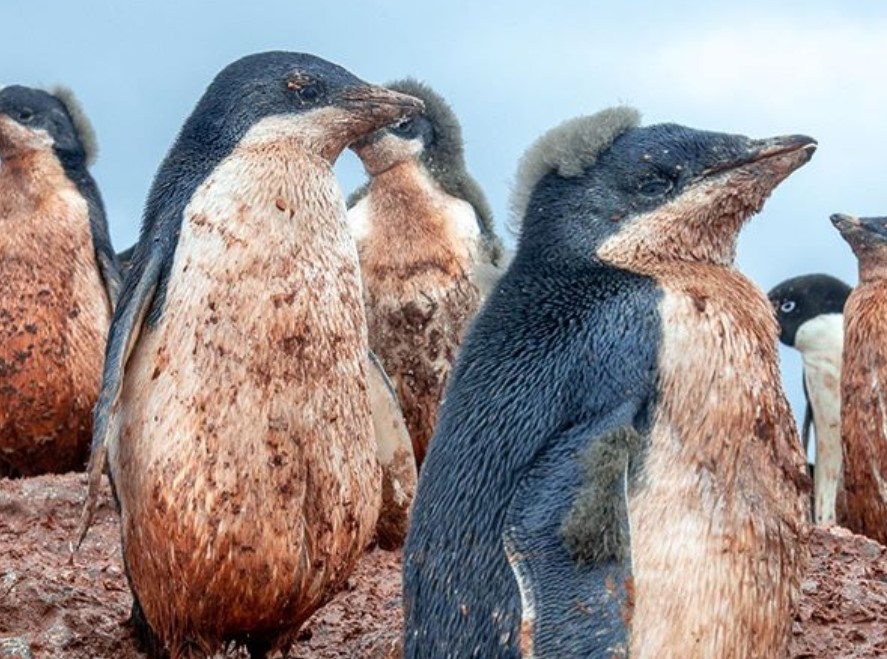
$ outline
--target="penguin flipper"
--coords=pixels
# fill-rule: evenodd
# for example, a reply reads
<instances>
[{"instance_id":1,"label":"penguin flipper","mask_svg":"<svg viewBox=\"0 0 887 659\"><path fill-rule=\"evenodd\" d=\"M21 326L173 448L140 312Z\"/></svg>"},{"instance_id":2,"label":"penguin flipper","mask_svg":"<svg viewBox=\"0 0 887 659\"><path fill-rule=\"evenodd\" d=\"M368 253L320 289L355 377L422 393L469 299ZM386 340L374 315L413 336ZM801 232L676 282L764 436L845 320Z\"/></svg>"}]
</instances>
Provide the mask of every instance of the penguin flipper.
<instances>
[{"instance_id":1,"label":"penguin flipper","mask_svg":"<svg viewBox=\"0 0 887 659\"><path fill-rule=\"evenodd\" d=\"M805 399L805 411L802 426L802 431L801 433L805 457L805 459L808 459L808 452L811 433L814 423L809 395L806 383L806 377L802 378L803 391Z\"/></svg>"},{"instance_id":2,"label":"penguin flipper","mask_svg":"<svg viewBox=\"0 0 887 659\"><path fill-rule=\"evenodd\" d=\"M628 640L627 618L631 607L631 574L626 493L628 464L632 453L640 447L640 437L631 423L632 416L621 411L602 423L584 424L551 439L520 481L507 513L504 542L506 554L517 579L522 601L521 648L524 655L539 657L626 657ZM617 464L596 464L607 457L616 458Z\"/></svg>"},{"instance_id":3,"label":"penguin flipper","mask_svg":"<svg viewBox=\"0 0 887 659\"><path fill-rule=\"evenodd\" d=\"M91 176L86 176L80 182L80 188L87 203L89 221L94 253L96 261L112 311L116 308L118 301L122 283L121 268L111 242L105 211L98 188Z\"/></svg>"},{"instance_id":4,"label":"penguin flipper","mask_svg":"<svg viewBox=\"0 0 887 659\"><path fill-rule=\"evenodd\" d=\"M75 548L79 548L91 524L96 505L101 477L105 467L109 442L117 439L116 412L122 388L125 366L139 337L146 317L154 302L165 260L162 254L153 251L126 280L110 327L103 370L102 382L93 416L93 431L89 463L87 469L88 488L77 533Z\"/></svg>"},{"instance_id":5,"label":"penguin flipper","mask_svg":"<svg viewBox=\"0 0 887 659\"><path fill-rule=\"evenodd\" d=\"M382 549L395 549L403 545L407 532L410 508L415 494L418 476L412 444L394 388L376 355L369 350L368 386L371 411L376 442L376 453L382 468L382 506L376 532L377 541Z\"/></svg>"}]
</instances>

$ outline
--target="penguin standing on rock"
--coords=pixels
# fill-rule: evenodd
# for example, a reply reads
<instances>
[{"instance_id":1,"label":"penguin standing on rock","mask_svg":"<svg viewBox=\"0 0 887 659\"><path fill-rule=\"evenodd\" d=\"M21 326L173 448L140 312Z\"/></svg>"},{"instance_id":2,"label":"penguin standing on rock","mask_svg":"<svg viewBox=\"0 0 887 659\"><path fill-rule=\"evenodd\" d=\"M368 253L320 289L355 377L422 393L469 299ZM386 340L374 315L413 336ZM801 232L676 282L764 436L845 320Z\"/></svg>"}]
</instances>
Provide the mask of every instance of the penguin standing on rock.
<instances>
[{"instance_id":1,"label":"penguin standing on rock","mask_svg":"<svg viewBox=\"0 0 887 659\"><path fill-rule=\"evenodd\" d=\"M89 171L96 149L94 134L72 93L63 87L48 91L11 85L0 90L0 264L0 475L29 475L83 469L87 459L92 429L92 410L98 394L105 343L119 284L117 261L111 245L102 199Z\"/></svg>"},{"instance_id":2,"label":"penguin standing on rock","mask_svg":"<svg viewBox=\"0 0 887 659\"><path fill-rule=\"evenodd\" d=\"M142 232L111 328L90 468L90 489L79 536L88 529L105 455L120 508L124 562L135 602L133 616L138 630L154 653L168 652L171 656L210 655L228 641L245 645L254 658L288 646L302 623L341 586L372 535L379 512L381 484L368 397L367 342L356 249L347 229L345 205L332 168L341 151L356 139L421 110L421 101L361 81L346 70L309 54L270 52L244 57L225 68L208 87L158 171L147 202Z\"/></svg>"},{"instance_id":3,"label":"penguin standing on rock","mask_svg":"<svg viewBox=\"0 0 887 659\"><path fill-rule=\"evenodd\" d=\"M804 135L758 140L667 124L641 127L635 110L617 108L569 121L540 138L522 159L513 207L522 224L516 256L473 323L461 347L418 487L404 557L405 657L781 657L787 653L794 604L804 564L808 481L795 425L780 384L776 345L777 327L766 296L733 267L737 232L783 179L810 159L816 143Z\"/></svg>"},{"instance_id":4,"label":"penguin standing on rock","mask_svg":"<svg viewBox=\"0 0 887 659\"><path fill-rule=\"evenodd\" d=\"M805 412L802 436L805 453L808 449L811 425L815 429L816 451L814 474L814 519L817 524L836 524L843 518L837 512L843 505L840 393L841 365L844 338L843 327L843 307L852 288L840 280L825 274L812 274L792 278L781 283L768 293L780 325L780 339L784 345L795 348L801 353L804 365L804 391L807 404Z\"/></svg>"},{"instance_id":5,"label":"penguin standing on rock","mask_svg":"<svg viewBox=\"0 0 887 659\"><path fill-rule=\"evenodd\" d=\"M846 527L887 545L887 393L887 288L887 217L862 218L835 213L830 219L857 256L859 267L859 283L849 296L844 309L844 344L841 380L841 416L844 462L844 485L846 497Z\"/></svg>"},{"instance_id":6,"label":"penguin standing on rock","mask_svg":"<svg viewBox=\"0 0 887 659\"><path fill-rule=\"evenodd\" d=\"M477 311L501 255L501 247L494 233L491 211L480 187L466 171L461 128L453 111L441 96L419 81L408 79L388 84L388 88L422 99L426 107L423 114L359 140L352 148L363 162L371 181L349 198L349 226L358 243L367 314L370 345L395 385L410 435L417 466L422 464L436 421L438 407L464 328Z\"/></svg>"}]
</instances>

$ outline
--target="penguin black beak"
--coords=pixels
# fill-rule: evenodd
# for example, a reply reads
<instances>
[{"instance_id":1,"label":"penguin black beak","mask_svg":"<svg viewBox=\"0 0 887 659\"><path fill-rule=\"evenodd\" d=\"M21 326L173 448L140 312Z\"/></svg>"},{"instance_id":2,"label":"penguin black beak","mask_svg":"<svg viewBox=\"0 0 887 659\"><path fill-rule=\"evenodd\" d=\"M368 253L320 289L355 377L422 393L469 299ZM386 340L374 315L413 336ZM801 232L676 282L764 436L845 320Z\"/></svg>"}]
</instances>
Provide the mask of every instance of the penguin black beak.
<instances>
[{"instance_id":1,"label":"penguin black beak","mask_svg":"<svg viewBox=\"0 0 887 659\"><path fill-rule=\"evenodd\" d=\"M420 113L424 110L424 103L418 99L380 86L368 85L360 85L347 88L340 95L340 106L349 112L350 122L354 124L356 131L355 139L363 137L384 127Z\"/></svg>"},{"instance_id":2,"label":"penguin black beak","mask_svg":"<svg viewBox=\"0 0 887 659\"><path fill-rule=\"evenodd\" d=\"M830 216L831 222L846 239L856 238L855 242L860 240L868 242L887 242L887 217L860 217L837 213Z\"/></svg>"},{"instance_id":3,"label":"penguin black beak","mask_svg":"<svg viewBox=\"0 0 887 659\"><path fill-rule=\"evenodd\" d=\"M702 172L701 179L739 168L756 168L762 170L761 173L772 173L781 180L810 160L817 147L817 142L813 138L803 135L791 135L759 140L748 140L744 149L727 153L722 161Z\"/></svg>"}]
</instances>

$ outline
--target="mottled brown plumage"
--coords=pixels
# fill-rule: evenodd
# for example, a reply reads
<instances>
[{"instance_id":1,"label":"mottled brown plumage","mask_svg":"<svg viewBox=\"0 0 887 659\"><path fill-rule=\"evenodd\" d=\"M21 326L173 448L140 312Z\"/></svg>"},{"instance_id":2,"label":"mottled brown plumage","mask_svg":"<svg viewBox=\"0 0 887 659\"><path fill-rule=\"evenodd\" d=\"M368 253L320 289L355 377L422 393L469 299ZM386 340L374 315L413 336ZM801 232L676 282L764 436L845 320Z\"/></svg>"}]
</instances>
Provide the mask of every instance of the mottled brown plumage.
<instances>
[{"instance_id":1,"label":"mottled brown plumage","mask_svg":"<svg viewBox=\"0 0 887 659\"><path fill-rule=\"evenodd\" d=\"M411 437L416 463L421 466L436 424L437 412L455 355L467 324L477 311L483 294L479 280L473 276L478 265L495 263L500 252L486 200L465 169L460 126L454 114L442 98L425 85L409 80L394 84L391 88L420 97L426 103L426 132L407 137L385 130L354 147L372 179L350 200L349 223L357 239L364 288L370 344L394 384Z\"/></svg>"},{"instance_id":2,"label":"mottled brown plumage","mask_svg":"<svg viewBox=\"0 0 887 659\"><path fill-rule=\"evenodd\" d=\"M46 472L63 472L84 467L92 429L92 409L99 390L104 344L110 320L110 304L96 261L87 204L61 166L46 132L29 130L7 117L0 116L0 253L0 473L30 475Z\"/></svg>"},{"instance_id":3,"label":"mottled brown plumage","mask_svg":"<svg viewBox=\"0 0 887 659\"><path fill-rule=\"evenodd\" d=\"M872 538L887 545L887 388L887 266L887 218L855 218L848 216L834 216L833 221L852 248L859 261L859 283L847 300L844 313L844 346L841 379L841 417L846 505L846 526L855 532Z\"/></svg>"}]
</instances>

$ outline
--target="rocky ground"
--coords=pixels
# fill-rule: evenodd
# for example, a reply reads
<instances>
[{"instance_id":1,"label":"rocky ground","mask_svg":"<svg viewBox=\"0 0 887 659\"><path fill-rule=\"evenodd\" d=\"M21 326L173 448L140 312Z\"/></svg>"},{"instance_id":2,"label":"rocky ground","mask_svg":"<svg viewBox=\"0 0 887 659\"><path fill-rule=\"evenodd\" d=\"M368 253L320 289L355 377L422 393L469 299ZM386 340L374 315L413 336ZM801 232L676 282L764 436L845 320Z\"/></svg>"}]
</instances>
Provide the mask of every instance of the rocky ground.
<instances>
[{"instance_id":1,"label":"rocky ground","mask_svg":"<svg viewBox=\"0 0 887 659\"><path fill-rule=\"evenodd\" d=\"M129 612L130 598L121 567L116 517L106 493L91 532L80 551L72 557L68 551L85 489L85 478L80 474L0 481L0 657L92 659L106 657L133 659L139 656L125 621ZM814 559L803 584L804 599L795 624L792 656L798 658L887 657L887 549L842 529L817 530L813 537ZM400 624L400 554L375 550L367 553L345 590L307 624L290 656L299 659L365 658L386 659L397 657Z\"/></svg>"}]
</instances>

